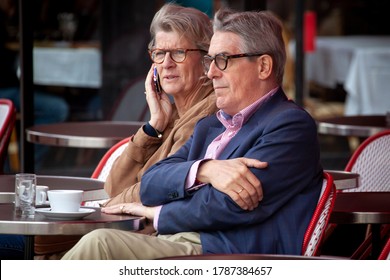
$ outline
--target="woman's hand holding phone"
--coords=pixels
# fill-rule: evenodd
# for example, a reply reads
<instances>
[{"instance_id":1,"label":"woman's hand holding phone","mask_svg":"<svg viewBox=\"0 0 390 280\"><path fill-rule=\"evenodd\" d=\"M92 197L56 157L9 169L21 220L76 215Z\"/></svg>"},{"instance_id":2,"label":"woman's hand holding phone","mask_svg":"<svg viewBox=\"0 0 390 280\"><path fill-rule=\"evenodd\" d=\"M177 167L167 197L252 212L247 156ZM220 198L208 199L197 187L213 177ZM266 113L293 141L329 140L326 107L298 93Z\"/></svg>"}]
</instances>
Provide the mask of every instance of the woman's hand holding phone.
<instances>
[{"instance_id":1,"label":"woman's hand holding phone","mask_svg":"<svg viewBox=\"0 0 390 280\"><path fill-rule=\"evenodd\" d=\"M157 70L155 65L152 65L145 81L145 89L146 99L149 107L151 118L149 122L153 127L159 131L164 131L168 124L172 114L172 105L170 100L167 94L163 91L161 86L159 82L159 78Z\"/></svg>"}]
</instances>

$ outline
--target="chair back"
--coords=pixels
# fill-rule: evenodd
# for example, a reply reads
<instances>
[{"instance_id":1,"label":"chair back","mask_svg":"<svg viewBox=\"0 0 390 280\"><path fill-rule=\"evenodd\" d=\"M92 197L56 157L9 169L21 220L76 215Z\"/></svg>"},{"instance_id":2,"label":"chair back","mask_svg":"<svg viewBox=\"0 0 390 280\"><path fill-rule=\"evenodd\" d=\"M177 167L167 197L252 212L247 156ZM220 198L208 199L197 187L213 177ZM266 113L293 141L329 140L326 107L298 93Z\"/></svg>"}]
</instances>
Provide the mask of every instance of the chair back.
<instances>
[{"instance_id":1,"label":"chair back","mask_svg":"<svg viewBox=\"0 0 390 280\"><path fill-rule=\"evenodd\" d=\"M390 260L390 236L389 236L387 241L378 258L378 260Z\"/></svg>"},{"instance_id":2,"label":"chair back","mask_svg":"<svg viewBox=\"0 0 390 280\"><path fill-rule=\"evenodd\" d=\"M113 164L117 158L121 155L127 146L130 139L130 137L124 139L117 143L108 150L102 158L95 169L91 177L91 178L98 179L102 181L106 181L108 175L111 169Z\"/></svg>"},{"instance_id":3,"label":"chair back","mask_svg":"<svg viewBox=\"0 0 390 280\"><path fill-rule=\"evenodd\" d=\"M0 99L0 173L3 173L4 164L8 150L9 141L14 127L16 116L16 110L11 100L5 99Z\"/></svg>"},{"instance_id":4,"label":"chair back","mask_svg":"<svg viewBox=\"0 0 390 280\"><path fill-rule=\"evenodd\" d=\"M305 233L304 238L302 249L302 256L319 256L319 249L323 239L325 231L328 225L329 219L335 202L336 196L336 189L333 180L332 176L328 173L324 172L324 176L322 188L319 200L316 207L311 220L307 229Z\"/></svg>"},{"instance_id":5,"label":"chair back","mask_svg":"<svg viewBox=\"0 0 390 280\"><path fill-rule=\"evenodd\" d=\"M344 189L343 192L361 192L384 191L390 191L390 162L389 158L390 152L390 129L378 133L366 139L356 150L353 154L346 167L344 170L360 174L359 188Z\"/></svg>"},{"instance_id":6,"label":"chair back","mask_svg":"<svg viewBox=\"0 0 390 280\"><path fill-rule=\"evenodd\" d=\"M144 92L145 90L145 77L140 77L130 81L126 86L125 86L114 104L113 109L109 118L114 121L145 121L149 120L150 115Z\"/></svg>"}]
</instances>

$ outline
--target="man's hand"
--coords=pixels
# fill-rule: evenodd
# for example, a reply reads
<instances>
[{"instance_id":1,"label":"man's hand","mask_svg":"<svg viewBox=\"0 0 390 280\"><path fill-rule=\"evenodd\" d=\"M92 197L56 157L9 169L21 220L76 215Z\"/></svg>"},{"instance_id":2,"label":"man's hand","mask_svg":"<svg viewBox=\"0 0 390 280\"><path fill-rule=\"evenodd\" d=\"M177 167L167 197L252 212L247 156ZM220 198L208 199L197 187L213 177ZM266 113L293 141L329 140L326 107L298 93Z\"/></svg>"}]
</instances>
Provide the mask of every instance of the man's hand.
<instances>
[{"instance_id":1,"label":"man's hand","mask_svg":"<svg viewBox=\"0 0 390 280\"><path fill-rule=\"evenodd\" d=\"M150 220L154 220L155 208L157 207L149 207L145 206L140 203L139 203L133 202L135 203L124 203L102 208L101 212L108 214L126 214L138 216L143 216Z\"/></svg>"},{"instance_id":2,"label":"man's hand","mask_svg":"<svg viewBox=\"0 0 390 280\"><path fill-rule=\"evenodd\" d=\"M262 201L263 195L261 183L255 175L251 172L249 168L267 168L268 163L259 161L259 160L247 158L235 158L237 159L221 160L209 160L202 163L199 167L197 175L198 180L204 183L209 183L218 190L228 195L244 210L252 210L258 206L259 201Z\"/></svg>"}]
</instances>

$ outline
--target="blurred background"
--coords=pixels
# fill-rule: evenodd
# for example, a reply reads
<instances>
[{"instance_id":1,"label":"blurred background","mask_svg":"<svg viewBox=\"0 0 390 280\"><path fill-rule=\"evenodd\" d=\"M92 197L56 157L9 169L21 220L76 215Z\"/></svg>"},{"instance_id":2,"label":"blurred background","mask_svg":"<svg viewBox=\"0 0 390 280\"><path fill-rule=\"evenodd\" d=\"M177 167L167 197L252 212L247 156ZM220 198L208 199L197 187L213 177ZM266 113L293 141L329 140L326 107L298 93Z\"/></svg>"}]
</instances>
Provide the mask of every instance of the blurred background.
<instances>
[{"instance_id":1,"label":"blurred background","mask_svg":"<svg viewBox=\"0 0 390 280\"><path fill-rule=\"evenodd\" d=\"M69 110L65 121L135 120L146 121L148 116L138 110L129 110L128 114L118 114L118 109L131 85L144 78L151 63L147 51L149 39L149 25L156 11L167 1L152 0L31 0L31 9L34 46L42 57L42 61L34 60L34 74L42 76L34 79L34 91L42 92L59 98L67 104ZM344 115L346 92L342 83L329 87L304 79L303 88L296 92L296 58L293 49L297 28L297 8L300 4L307 20L302 24L311 32L305 43L305 54L315 53L315 44L309 42L319 36L380 35L390 36L390 30L385 22L387 17L386 1L352 0L320 0L302 1L280 0L184 0L175 2L185 6L193 6L205 12L211 17L221 6L228 6L237 10L272 10L282 19L285 29L286 47L290 51L284 81L285 89L290 97L294 99L300 96L302 105L317 119L329 116ZM35 164L37 174L53 174L79 176L90 176L100 159L107 149L91 149L56 147L46 147L45 157ZM19 0L0 0L0 42L3 46L0 59L0 65L10 64L17 75L18 71L20 44ZM322 158L325 169L343 169L351 154L350 143L346 137L319 135L322 147ZM20 132L16 129L10 145L6 172L13 173L20 171L20 157L18 140ZM72 58L73 49L83 50L84 56ZM62 72L56 74L56 66L63 64ZM7 85L0 80L0 92ZM79 74L80 69L84 69L84 74ZM63 81L64 76L69 76L67 81ZM138 96L144 96L142 90Z\"/></svg>"}]
</instances>

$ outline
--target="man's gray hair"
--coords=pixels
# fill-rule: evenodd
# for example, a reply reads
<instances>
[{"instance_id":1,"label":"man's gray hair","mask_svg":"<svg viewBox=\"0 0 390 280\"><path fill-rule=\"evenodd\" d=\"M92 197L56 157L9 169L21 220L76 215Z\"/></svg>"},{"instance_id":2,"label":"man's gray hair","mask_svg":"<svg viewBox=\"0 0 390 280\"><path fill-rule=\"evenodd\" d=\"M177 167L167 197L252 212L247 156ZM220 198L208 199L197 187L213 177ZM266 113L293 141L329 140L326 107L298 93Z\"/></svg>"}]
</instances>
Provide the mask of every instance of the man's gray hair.
<instances>
[{"instance_id":1,"label":"man's gray hair","mask_svg":"<svg viewBox=\"0 0 390 280\"><path fill-rule=\"evenodd\" d=\"M228 8L223 8L214 15L213 26L214 32L232 32L242 38L242 44L240 48L243 53L262 53L270 55L273 60L274 69L273 69L276 79L279 84L282 84L286 59L286 54L285 45L282 34L283 32L283 26L281 21L270 11L257 11L236 12Z\"/></svg>"}]
</instances>

